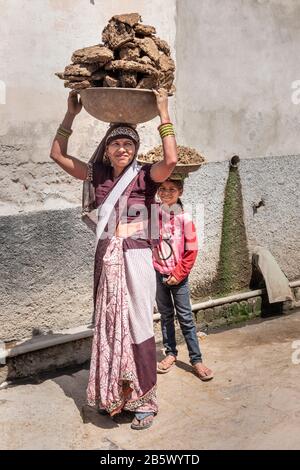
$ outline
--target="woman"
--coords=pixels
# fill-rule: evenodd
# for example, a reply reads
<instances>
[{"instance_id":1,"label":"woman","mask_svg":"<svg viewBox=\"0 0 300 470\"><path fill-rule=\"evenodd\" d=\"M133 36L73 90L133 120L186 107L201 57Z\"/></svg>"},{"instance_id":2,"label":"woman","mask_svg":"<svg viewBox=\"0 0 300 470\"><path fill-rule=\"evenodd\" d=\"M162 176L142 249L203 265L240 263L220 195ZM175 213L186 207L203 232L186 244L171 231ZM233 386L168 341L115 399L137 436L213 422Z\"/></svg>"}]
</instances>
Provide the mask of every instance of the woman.
<instances>
[{"instance_id":1,"label":"woman","mask_svg":"<svg viewBox=\"0 0 300 470\"><path fill-rule=\"evenodd\" d=\"M92 350L90 374L87 392L88 403L113 416L124 409L135 411L135 416L131 426L134 429L144 429L152 425L154 416L157 412L156 391L156 354L152 320L156 284L152 261L151 238L149 231L151 224L151 209L158 186L170 176L177 162L177 154L174 130L169 118L167 92L162 89L155 91L158 111L161 122L159 129L162 140L164 160L155 164L137 165L136 158L140 142L139 136L134 127L125 124L113 125L108 130L88 164L67 154L67 144L74 118L82 110L82 104L73 90L70 94L68 101L68 110L53 142L50 157L69 174L84 181L83 208L85 215L98 207L97 234L97 243L95 257L94 284L94 314L95 326Z\"/></svg>"}]
</instances>

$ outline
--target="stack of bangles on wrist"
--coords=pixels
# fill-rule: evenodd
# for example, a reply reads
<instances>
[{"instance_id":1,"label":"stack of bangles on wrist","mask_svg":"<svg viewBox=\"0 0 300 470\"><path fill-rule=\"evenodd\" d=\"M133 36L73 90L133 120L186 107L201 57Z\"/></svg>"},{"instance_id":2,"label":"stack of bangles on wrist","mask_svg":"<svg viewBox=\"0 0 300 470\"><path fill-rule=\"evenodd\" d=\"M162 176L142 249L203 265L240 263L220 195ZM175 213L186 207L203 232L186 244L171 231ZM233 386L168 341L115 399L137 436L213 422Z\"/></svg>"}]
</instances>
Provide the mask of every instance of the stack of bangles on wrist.
<instances>
[{"instance_id":1,"label":"stack of bangles on wrist","mask_svg":"<svg viewBox=\"0 0 300 470\"><path fill-rule=\"evenodd\" d=\"M175 134L174 127L172 123L162 123L158 128L160 135L162 139L168 136L175 136Z\"/></svg>"},{"instance_id":2,"label":"stack of bangles on wrist","mask_svg":"<svg viewBox=\"0 0 300 470\"><path fill-rule=\"evenodd\" d=\"M71 130L66 129L60 125L57 131L57 134L67 139L70 137L73 131Z\"/></svg>"}]
</instances>

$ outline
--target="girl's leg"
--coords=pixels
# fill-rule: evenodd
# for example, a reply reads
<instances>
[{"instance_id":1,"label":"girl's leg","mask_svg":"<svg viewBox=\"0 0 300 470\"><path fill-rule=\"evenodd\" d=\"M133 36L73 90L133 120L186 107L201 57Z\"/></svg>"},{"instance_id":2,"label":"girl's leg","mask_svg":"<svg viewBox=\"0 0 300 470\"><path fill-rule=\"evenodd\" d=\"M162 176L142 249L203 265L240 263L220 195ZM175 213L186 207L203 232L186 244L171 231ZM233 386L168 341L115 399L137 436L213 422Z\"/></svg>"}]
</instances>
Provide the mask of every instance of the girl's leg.
<instances>
[{"instance_id":1,"label":"girl's leg","mask_svg":"<svg viewBox=\"0 0 300 470\"><path fill-rule=\"evenodd\" d=\"M178 319L183 334L186 342L189 354L191 364L202 363L202 356L197 335L196 327L194 322L192 310L191 311L190 297L188 281L188 277L179 284L174 286L171 286L171 290Z\"/></svg>"},{"instance_id":2,"label":"girl's leg","mask_svg":"<svg viewBox=\"0 0 300 470\"><path fill-rule=\"evenodd\" d=\"M175 330L174 319L174 308L170 288L162 282L163 277L160 273L156 271L157 286L156 295L156 301L159 312L161 315L161 326L164 346L166 355L172 355L176 357L178 353L176 346Z\"/></svg>"}]
</instances>

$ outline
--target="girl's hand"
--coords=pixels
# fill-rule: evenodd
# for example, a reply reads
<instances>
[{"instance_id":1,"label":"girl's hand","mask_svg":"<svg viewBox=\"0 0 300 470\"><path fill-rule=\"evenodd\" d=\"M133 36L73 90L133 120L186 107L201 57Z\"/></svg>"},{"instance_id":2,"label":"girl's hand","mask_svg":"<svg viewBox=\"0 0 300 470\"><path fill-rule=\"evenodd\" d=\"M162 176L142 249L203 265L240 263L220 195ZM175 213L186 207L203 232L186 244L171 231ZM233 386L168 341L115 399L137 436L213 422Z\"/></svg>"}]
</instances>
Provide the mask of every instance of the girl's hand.
<instances>
[{"instance_id":1,"label":"girl's hand","mask_svg":"<svg viewBox=\"0 0 300 470\"><path fill-rule=\"evenodd\" d=\"M80 96L78 101L78 95L77 91L73 90L69 93L68 102L68 110L69 114L76 116L78 114L79 114L82 108L82 104Z\"/></svg>"},{"instance_id":2,"label":"girl's hand","mask_svg":"<svg viewBox=\"0 0 300 470\"><path fill-rule=\"evenodd\" d=\"M166 281L167 284L170 285L175 285L179 284L179 282L174 276L170 275L168 279Z\"/></svg>"},{"instance_id":3,"label":"girl's hand","mask_svg":"<svg viewBox=\"0 0 300 470\"><path fill-rule=\"evenodd\" d=\"M164 118L169 116L168 111L168 93L165 89L161 88L157 90L153 89L152 90L156 97L156 101L159 114L161 118Z\"/></svg>"}]
</instances>

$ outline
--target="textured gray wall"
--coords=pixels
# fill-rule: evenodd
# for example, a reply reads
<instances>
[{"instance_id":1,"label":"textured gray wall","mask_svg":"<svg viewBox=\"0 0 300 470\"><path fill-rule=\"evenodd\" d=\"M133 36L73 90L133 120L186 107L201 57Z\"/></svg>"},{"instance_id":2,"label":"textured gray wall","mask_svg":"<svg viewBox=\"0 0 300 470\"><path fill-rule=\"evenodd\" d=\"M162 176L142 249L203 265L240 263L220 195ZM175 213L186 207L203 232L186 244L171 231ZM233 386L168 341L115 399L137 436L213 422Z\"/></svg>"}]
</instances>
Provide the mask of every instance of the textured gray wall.
<instances>
[{"instance_id":1,"label":"textured gray wall","mask_svg":"<svg viewBox=\"0 0 300 470\"><path fill-rule=\"evenodd\" d=\"M270 250L289 280L300 279L300 192L299 188L300 174L300 156L281 156L275 157L247 159L241 160L239 167L242 189L244 217L249 253L251 259L251 252L256 245L264 246ZM204 203L204 245L200 248L196 263L190 277L192 293L196 296L203 295L216 276L218 266L222 227L224 192L228 174L228 162L208 163L186 180L184 202L193 207L200 203ZM198 237L202 238L202 226L198 227ZM264 205L259 205L262 200Z\"/></svg>"},{"instance_id":2,"label":"textured gray wall","mask_svg":"<svg viewBox=\"0 0 300 470\"><path fill-rule=\"evenodd\" d=\"M25 147L21 146L0 145L0 216L23 214L38 210L45 210L60 209L77 206L81 200L82 185L81 181L76 180L61 170L62 169L49 158L47 162L38 164L31 161L23 162L19 162L19 155L23 153Z\"/></svg>"},{"instance_id":3,"label":"textured gray wall","mask_svg":"<svg viewBox=\"0 0 300 470\"><path fill-rule=\"evenodd\" d=\"M199 243L199 251L196 263L190 277L191 291L196 296L203 294L210 285L216 274L218 264L221 239L224 196L224 191L228 174L228 162L207 163L195 173L191 174L185 182L184 196L183 199L186 209L192 211L193 218L196 224ZM204 211L204 219L198 218L197 206L203 205Z\"/></svg>"},{"instance_id":4,"label":"textured gray wall","mask_svg":"<svg viewBox=\"0 0 300 470\"><path fill-rule=\"evenodd\" d=\"M269 249L289 279L293 280L300 277L300 192L299 188L300 174L300 156L279 156L277 157L261 158L241 161L240 168L241 183L243 192L244 214L249 251L256 245L260 245ZM261 200L265 204L253 211L253 205L258 205Z\"/></svg>"},{"instance_id":5,"label":"textured gray wall","mask_svg":"<svg viewBox=\"0 0 300 470\"><path fill-rule=\"evenodd\" d=\"M0 296L0 339L11 340L30 337L36 334L90 323L92 315L92 295L94 239L93 235L80 220L80 211L75 209L67 209L58 211L42 211L18 216L0 217L0 249L1 271Z\"/></svg>"}]
</instances>

